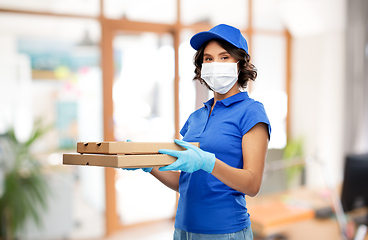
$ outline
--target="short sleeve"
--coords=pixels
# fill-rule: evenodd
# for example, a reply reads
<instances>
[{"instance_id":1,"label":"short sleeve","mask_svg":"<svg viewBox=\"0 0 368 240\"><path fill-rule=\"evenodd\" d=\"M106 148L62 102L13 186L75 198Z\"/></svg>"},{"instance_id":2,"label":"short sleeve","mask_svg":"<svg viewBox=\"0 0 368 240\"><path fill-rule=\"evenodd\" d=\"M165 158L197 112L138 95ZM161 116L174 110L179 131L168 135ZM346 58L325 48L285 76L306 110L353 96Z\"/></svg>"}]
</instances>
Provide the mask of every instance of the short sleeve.
<instances>
[{"instance_id":1,"label":"short sleeve","mask_svg":"<svg viewBox=\"0 0 368 240\"><path fill-rule=\"evenodd\" d=\"M271 128L269 120L265 110L263 104L257 101L256 101L249 105L248 105L241 120L240 125L243 137L251 128L253 128L256 124L260 123L264 123L268 125L268 129L269 137L270 139L271 132Z\"/></svg>"},{"instance_id":2,"label":"short sleeve","mask_svg":"<svg viewBox=\"0 0 368 240\"><path fill-rule=\"evenodd\" d=\"M186 121L184 125L180 131L180 134L184 137L188 130L189 121L190 117L189 117L187 121Z\"/></svg>"}]
</instances>

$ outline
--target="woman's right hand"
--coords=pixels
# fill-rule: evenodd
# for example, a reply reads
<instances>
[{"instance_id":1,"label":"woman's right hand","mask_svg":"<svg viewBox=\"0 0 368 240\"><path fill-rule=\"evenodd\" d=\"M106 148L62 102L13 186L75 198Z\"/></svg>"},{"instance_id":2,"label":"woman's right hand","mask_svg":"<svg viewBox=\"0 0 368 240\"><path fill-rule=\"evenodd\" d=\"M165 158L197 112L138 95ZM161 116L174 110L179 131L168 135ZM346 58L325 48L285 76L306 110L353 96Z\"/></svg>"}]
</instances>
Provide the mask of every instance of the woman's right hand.
<instances>
[{"instance_id":1,"label":"woman's right hand","mask_svg":"<svg viewBox=\"0 0 368 240\"><path fill-rule=\"evenodd\" d=\"M133 171L136 170L141 169L145 172L150 173L151 172L153 168L152 167L150 168L120 168L123 170Z\"/></svg>"}]
</instances>

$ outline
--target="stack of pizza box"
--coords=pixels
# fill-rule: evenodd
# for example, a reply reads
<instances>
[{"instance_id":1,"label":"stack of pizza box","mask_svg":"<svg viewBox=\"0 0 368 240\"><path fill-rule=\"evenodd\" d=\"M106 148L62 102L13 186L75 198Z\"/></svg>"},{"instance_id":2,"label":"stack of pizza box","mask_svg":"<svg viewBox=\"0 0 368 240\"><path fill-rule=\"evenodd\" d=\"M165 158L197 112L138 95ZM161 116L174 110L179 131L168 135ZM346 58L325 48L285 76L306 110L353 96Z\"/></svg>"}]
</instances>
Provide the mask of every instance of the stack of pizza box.
<instances>
[{"instance_id":1,"label":"stack of pizza box","mask_svg":"<svg viewBox=\"0 0 368 240\"><path fill-rule=\"evenodd\" d=\"M136 168L157 167L169 165L176 161L177 158L164 154L159 154L158 149L186 150L173 142L134 142L114 141L107 142L77 142L77 153L73 153L63 154L63 164L68 165L80 165L95 166L121 168ZM198 147L199 147L199 143L190 143Z\"/></svg>"}]
</instances>

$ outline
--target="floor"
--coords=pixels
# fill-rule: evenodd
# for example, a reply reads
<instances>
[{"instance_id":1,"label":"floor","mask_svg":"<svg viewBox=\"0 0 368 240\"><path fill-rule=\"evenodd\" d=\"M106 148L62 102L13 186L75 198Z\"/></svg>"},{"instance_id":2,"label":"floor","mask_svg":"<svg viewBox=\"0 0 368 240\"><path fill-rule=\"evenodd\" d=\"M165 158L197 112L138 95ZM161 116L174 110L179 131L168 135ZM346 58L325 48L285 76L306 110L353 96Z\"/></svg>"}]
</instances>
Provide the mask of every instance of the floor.
<instances>
[{"instance_id":1,"label":"floor","mask_svg":"<svg viewBox=\"0 0 368 240\"><path fill-rule=\"evenodd\" d=\"M107 237L103 237L105 233L104 224L105 224L103 213L90 205L82 195L82 192L80 188L80 184L76 183L74 187L73 202L73 214L74 226L70 235L65 239L76 240L173 240L174 224L174 220L172 219L156 220L149 223L139 224L129 226Z\"/></svg>"},{"instance_id":2,"label":"floor","mask_svg":"<svg viewBox=\"0 0 368 240\"><path fill-rule=\"evenodd\" d=\"M75 205L74 218L78 223L74 230L72 235L66 239L77 240L173 240L174 225L174 221L170 219L152 222L148 224L131 226L116 232L108 237L104 237L104 229L100 226L104 226L103 216L97 211L84 202L80 196L75 201ZM326 220L311 219L294 223L289 225L282 231L285 235L263 238L258 238L255 236L254 240L278 240L282 239L293 240L302 240L307 239L320 240L341 239L340 236L339 226L335 218L325 219ZM76 187L75 192L75 196L79 196L82 193ZM368 234L365 239L368 240ZM289 236L286 238L282 236Z\"/></svg>"},{"instance_id":3,"label":"floor","mask_svg":"<svg viewBox=\"0 0 368 240\"><path fill-rule=\"evenodd\" d=\"M339 229L335 220L321 220L311 219L300 222L291 224L289 229L282 234L277 234L264 238L262 238L255 236L253 240L307 240L311 239L316 240L328 240L332 239L337 240L342 240L339 234ZM143 226L142 225L128 228L117 232L108 237L85 239L84 240L173 240L173 220L162 220L162 221L150 223ZM364 239L364 240L368 240L368 233Z\"/></svg>"},{"instance_id":4,"label":"floor","mask_svg":"<svg viewBox=\"0 0 368 240\"><path fill-rule=\"evenodd\" d=\"M173 224L174 224L173 220L163 220L161 221L152 223L142 226L142 225L134 227L130 227L115 233L110 236L104 238L96 239L92 240L173 240L173 233L174 229Z\"/></svg>"}]
</instances>

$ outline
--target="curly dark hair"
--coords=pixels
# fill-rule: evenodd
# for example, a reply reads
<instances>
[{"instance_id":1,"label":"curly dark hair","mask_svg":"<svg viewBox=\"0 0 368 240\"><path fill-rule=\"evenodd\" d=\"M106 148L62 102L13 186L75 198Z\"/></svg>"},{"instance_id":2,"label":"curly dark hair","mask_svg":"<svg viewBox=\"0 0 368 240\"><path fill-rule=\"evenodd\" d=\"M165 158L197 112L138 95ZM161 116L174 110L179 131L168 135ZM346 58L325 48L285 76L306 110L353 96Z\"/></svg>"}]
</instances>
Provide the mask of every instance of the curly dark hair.
<instances>
[{"instance_id":1,"label":"curly dark hair","mask_svg":"<svg viewBox=\"0 0 368 240\"><path fill-rule=\"evenodd\" d=\"M216 39L211 39L203 44L197 51L194 57L194 63L195 67L196 67L194 71L195 75L193 80L198 80L202 84L206 85L210 89L206 83L201 77L201 71L203 60L204 50L209 43L215 41L223 48L233 57L238 60L238 68L240 71L238 76L238 80L237 82L239 87L245 89L249 80L255 81L257 74L257 70L255 66L250 62L250 56L242 49L238 48L227 42L222 40Z\"/></svg>"}]
</instances>

